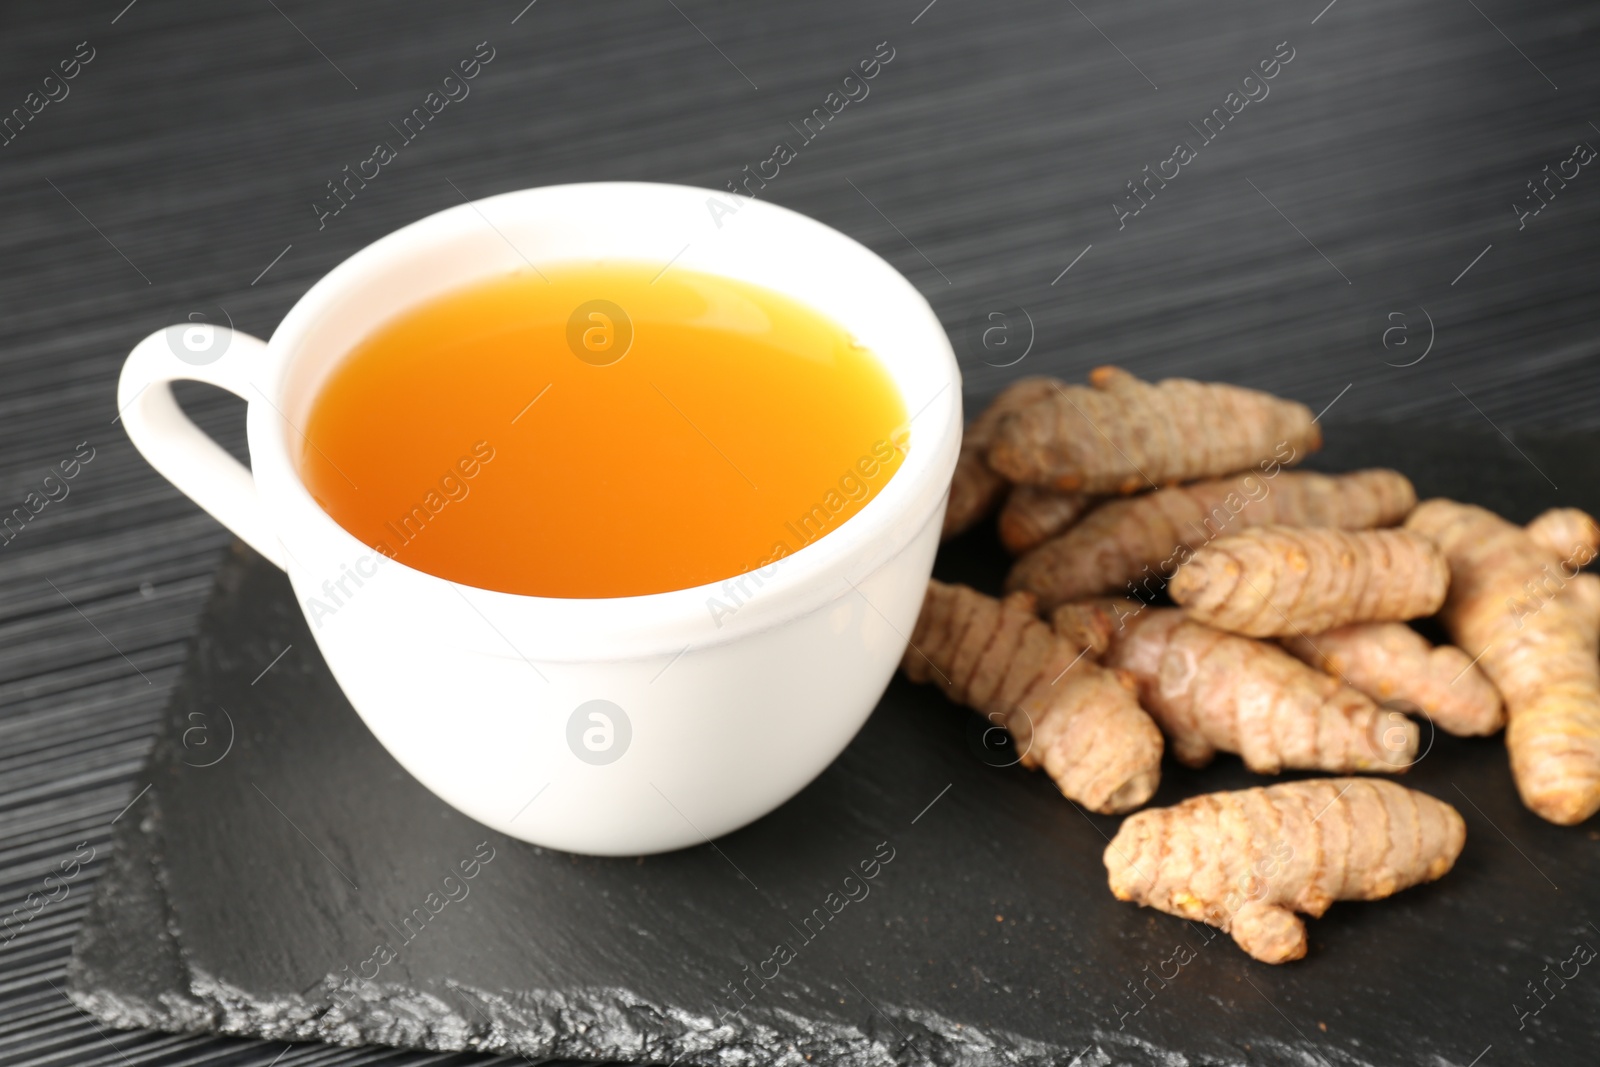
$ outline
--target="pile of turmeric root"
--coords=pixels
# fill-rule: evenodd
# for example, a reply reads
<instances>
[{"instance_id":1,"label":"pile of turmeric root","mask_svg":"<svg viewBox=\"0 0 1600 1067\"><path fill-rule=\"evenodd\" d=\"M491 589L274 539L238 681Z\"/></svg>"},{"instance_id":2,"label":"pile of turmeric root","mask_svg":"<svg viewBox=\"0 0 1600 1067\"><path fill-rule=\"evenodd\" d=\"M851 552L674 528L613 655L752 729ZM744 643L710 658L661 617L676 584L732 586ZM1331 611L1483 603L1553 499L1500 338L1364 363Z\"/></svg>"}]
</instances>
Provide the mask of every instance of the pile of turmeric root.
<instances>
[{"instance_id":1,"label":"pile of turmeric root","mask_svg":"<svg viewBox=\"0 0 1600 1067\"><path fill-rule=\"evenodd\" d=\"M1148 383L1106 366L1082 386L1040 377L1015 382L967 427L944 521L948 538L997 510L1001 540L1016 556L1003 599L933 580L901 666L912 681L930 683L1009 730L1024 766L1043 769L1069 799L1102 814L1134 812L1156 791L1164 749L1190 767L1233 752L1251 772L1311 771L1334 775L1206 796L1129 816L1103 855L1115 897L1223 928L1254 958L1275 964L1303 957L1308 941L1300 912L1317 918L1335 900L1374 900L1447 873L1465 844L1464 821L1451 805L1378 776L1402 773L1419 758L1419 719L1457 736L1504 733L1514 779L1525 805L1550 822L1575 825L1600 810L1600 577L1580 570L1600 552L1600 525L1578 509L1554 509L1521 527L1482 508L1439 498L1420 503L1405 476L1382 468L1329 476L1290 469L1322 444L1319 425L1305 406L1244 388L1178 379ZM1408 623L1435 616L1455 644L1434 646Z\"/></svg>"}]
</instances>

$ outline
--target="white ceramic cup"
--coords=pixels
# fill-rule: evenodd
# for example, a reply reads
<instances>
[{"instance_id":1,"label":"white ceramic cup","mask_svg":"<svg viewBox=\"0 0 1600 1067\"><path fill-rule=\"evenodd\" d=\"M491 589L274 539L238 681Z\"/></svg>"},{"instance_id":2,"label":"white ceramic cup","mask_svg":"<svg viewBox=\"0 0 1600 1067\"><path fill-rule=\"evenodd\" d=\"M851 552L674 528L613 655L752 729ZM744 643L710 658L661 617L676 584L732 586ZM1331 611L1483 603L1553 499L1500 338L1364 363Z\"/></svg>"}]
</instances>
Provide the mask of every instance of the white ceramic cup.
<instances>
[{"instance_id":1,"label":"white ceramic cup","mask_svg":"<svg viewBox=\"0 0 1600 1067\"><path fill-rule=\"evenodd\" d=\"M640 854L697 844L752 822L798 792L834 759L869 716L905 649L931 570L962 430L959 370L937 317L909 282L872 251L827 226L779 206L694 188L644 183L592 183L529 189L456 206L398 230L349 258L306 292L267 342L223 328L191 323L152 334L129 353L119 382L118 405L131 440L159 472L288 575L322 654L347 697L380 742L418 780L454 807L503 833L557 849L605 855ZM652 260L752 282L797 298L847 328L882 360L912 414L907 454L897 472L860 511L825 536L740 581L643 596L603 599L538 598L462 586L383 557L340 527L307 493L293 462L313 399L335 364L375 327L425 300L479 280L534 265L599 259ZM251 471L240 465L180 412L168 383L181 378L206 382L245 398Z\"/></svg>"}]
</instances>

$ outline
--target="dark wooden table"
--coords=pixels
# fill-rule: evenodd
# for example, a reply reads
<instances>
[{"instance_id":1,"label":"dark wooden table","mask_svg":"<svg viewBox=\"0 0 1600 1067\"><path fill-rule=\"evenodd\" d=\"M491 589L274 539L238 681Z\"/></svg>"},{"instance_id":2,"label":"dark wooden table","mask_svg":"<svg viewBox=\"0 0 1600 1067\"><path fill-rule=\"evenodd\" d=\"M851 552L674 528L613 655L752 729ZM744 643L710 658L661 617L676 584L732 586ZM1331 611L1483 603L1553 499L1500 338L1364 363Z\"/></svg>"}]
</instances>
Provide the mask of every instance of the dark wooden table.
<instances>
[{"instance_id":1,"label":"dark wooden table","mask_svg":"<svg viewBox=\"0 0 1600 1067\"><path fill-rule=\"evenodd\" d=\"M795 4L657 0L605 3L345 4L61 0L0 8L0 360L0 518L20 507L0 546L0 916L24 908L0 949L0 1059L94 1064L431 1062L431 1054L273 1046L197 1037L99 1032L57 988L115 818L138 818L139 768L228 535L149 469L115 423L114 386L123 355L142 335L199 311L264 337L312 281L389 230L460 201L525 186L598 179L658 180L721 188L789 144L796 154L758 193L855 235L901 268L934 304L959 347L971 404L1023 372L1074 375L1111 361L1145 375L1184 374L1273 388L1342 419L1492 424L1514 450L1518 430L1600 426L1600 361L1595 329L1600 168L1586 161L1600 145L1600 7L1574 2L1303 0L1222 4L921 0ZM318 222L327 184L364 159L482 41L494 54L464 98L449 104L337 213ZM242 455L242 405L199 387L182 393L197 421ZM855 68L876 54L893 58L809 141L801 126ZM82 843L98 851L64 896L33 915L23 902ZM43 480L76 456L70 482Z\"/></svg>"}]
</instances>

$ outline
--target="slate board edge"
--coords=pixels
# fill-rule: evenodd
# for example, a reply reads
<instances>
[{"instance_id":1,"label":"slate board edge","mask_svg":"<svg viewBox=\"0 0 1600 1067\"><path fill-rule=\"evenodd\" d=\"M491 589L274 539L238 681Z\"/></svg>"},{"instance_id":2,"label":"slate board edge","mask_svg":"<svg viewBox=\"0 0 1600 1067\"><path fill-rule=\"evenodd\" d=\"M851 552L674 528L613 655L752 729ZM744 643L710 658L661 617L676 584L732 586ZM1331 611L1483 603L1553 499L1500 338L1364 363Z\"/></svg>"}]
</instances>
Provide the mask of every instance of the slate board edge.
<instances>
[{"instance_id":1,"label":"slate board edge","mask_svg":"<svg viewBox=\"0 0 1600 1067\"><path fill-rule=\"evenodd\" d=\"M157 852L145 839L155 832L159 819L159 796L153 785L139 803L144 810L114 830L111 863L98 882L85 920L74 940L67 970L68 995L75 1004L96 1018L119 1029L156 1029L174 1032L213 1032L207 1006L180 986L184 965L156 861ZM116 927L101 913L128 908L145 920L138 928L147 934L143 945L132 946L112 941ZM167 735L164 718L160 737L148 763L154 763ZM156 972L164 970L168 981L162 982Z\"/></svg>"},{"instance_id":2,"label":"slate board edge","mask_svg":"<svg viewBox=\"0 0 1600 1067\"><path fill-rule=\"evenodd\" d=\"M1103 1065L1249 1067L1250 1059L1198 1061L1121 1032L1095 1030L1093 1041L1072 1049L1000 1029L987 1030L934 1013L880 1002L867 1030L770 1008L771 1024L751 1012L728 1026L703 1013L651 1002L623 989L531 990L508 996L444 979L444 990L422 991L394 983L369 983L355 999L334 1003L341 980L330 973L310 992L259 997L191 965L169 906L162 867L162 798L155 782L114 830L112 856L73 944L65 989L72 1002L102 1024L117 1029L213 1034L266 1040L520 1055L532 1061L628 1062L703 1067L805 1067L806 1063L867 1067L937 1064L1099 1067ZM184 700L181 678L170 699L145 771L182 760L173 739L171 711ZM138 944L111 943L107 936L128 924L107 921L113 908L143 912ZM1287 1063L1326 1053L1309 1044L1278 1049ZM220 553L220 571L252 553L240 541ZM219 591L214 587L201 620L209 618ZM190 644L185 673L199 642L198 633Z\"/></svg>"},{"instance_id":3,"label":"slate board edge","mask_svg":"<svg viewBox=\"0 0 1600 1067\"><path fill-rule=\"evenodd\" d=\"M821 1063L861 1067L910 1064L1099 1065L1112 1063L1171 1067L1172 1055L1130 1035L1107 1031L1083 1048L1067 1048L1004 1031L988 1031L929 1012L882 1006L881 1025L867 1031L777 1010L793 1031L753 1021L721 1026L708 1015L648 1001L624 990L536 991L537 1003L522 992L512 997L445 980L453 1001L396 984L371 983L346 1006L334 1002L340 980L328 974L317 992L263 999L189 965L169 912L160 872L161 799L152 785L143 816L117 827L112 863L100 881L88 915L75 940L68 972L68 996L99 1022L118 1029L145 1029L348 1046L376 1045L433 1050L517 1054L536 1061L566 1060L699 1065L719 1067ZM150 913L141 958L131 959L103 940L109 927L100 912L130 906ZM166 721L150 763L175 758ZM148 981L162 967L182 975L179 982ZM1304 1050L1283 1049L1288 1056L1316 1055L1309 1044Z\"/></svg>"}]
</instances>

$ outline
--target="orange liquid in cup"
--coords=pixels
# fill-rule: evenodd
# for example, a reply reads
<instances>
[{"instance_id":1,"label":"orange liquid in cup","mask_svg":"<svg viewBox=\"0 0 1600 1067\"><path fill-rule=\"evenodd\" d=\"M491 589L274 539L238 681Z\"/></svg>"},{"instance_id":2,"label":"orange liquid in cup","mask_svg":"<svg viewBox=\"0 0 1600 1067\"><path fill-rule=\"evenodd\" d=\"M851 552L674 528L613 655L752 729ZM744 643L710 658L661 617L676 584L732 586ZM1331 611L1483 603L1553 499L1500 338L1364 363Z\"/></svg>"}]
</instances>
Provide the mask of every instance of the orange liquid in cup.
<instances>
[{"instance_id":1,"label":"orange liquid in cup","mask_svg":"<svg viewBox=\"0 0 1600 1067\"><path fill-rule=\"evenodd\" d=\"M331 373L313 402L297 461L302 479L326 513L366 545L419 570L469 586L544 597L589 598L650 594L717 582L762 567L835 530L882 490L899 466L908 440L905 404L882 364L839 325L789 297L743 282L661 265L617 262L529 270L479 283L416 306L368 335Z\"/></svg>"}]
</instances>

